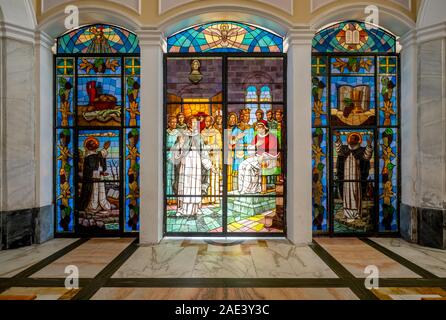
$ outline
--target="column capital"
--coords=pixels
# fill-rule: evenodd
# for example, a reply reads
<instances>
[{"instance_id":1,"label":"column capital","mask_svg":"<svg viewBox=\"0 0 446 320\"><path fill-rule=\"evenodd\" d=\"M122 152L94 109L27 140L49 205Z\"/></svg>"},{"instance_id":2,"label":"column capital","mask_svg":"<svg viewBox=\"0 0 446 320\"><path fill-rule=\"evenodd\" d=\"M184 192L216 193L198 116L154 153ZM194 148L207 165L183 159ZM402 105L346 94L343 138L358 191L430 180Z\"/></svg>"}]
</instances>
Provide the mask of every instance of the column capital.
<instances>
[{"instance_id":1,"label":"column capital","mask_svg":"<svg viewBox=\"0 0 446 320\"><path fill-rule=\"evenodd\" d=\"M294 45L307 45L311 46L312 42L313 39L316 33L316 31L306 26L301 26L303 27L298 27L290 29L287 34L285 40L285 41L289 46Z\"/></svg>"},{"instance_id":2,"label":"column capital","mask_svg":"<svg viewBox=\"0 0 446 320\"><path fill-rule=\"evenodd\" d=\"M141 46L159 46L162 48L164 45L164 41L162 32L156 28L144 27L136 31L136 33L138 36L140 43Z\"/></svg>"},{"instance_id":3,"label":"column capital","mask_svg":"<svg viewBox=\"0 0 446 320\"><path fill-rule=\"evenodd\" d=\"M50 49L54 46L55 42L55 39L54 39L45 32L40 30L39 30L35 32L35 44L38 45L39 45L45 48Z\"/></svg>"},{"instance_id":4,"label":"column capital","mask_svg":"<svg viewBox=\"0 0 446 320\"><path fill-rule=\"evenodd\" d=\"M404 34L399 40L401 47L402 45L402 50L403 50L408 47L415 45L416 45L417 41L417 31L415 30L410 30L410 31Z\"/></svg>"},{"instance_id":5,"label":"column capital","mask_svg":"<svg viewBox=\"0 0 446 320\"><path fill-rule=\"evenodd\" d=\"M442 23L435 24L431 26L421 28L417 28L417 43L421 43L446 38L446 22L442 22Z\"/></svg>"},{"instance_id":6,"label":"column capital","mask_svg":"<svg viewBox=\"0 0 446 320\"><path fill-rule=\"evenodd\" d=\"M4 22L0 23L0 38L5 39L3 38L21 41L29 43L34 44L35 40L35 31L31 29L23 27L19 25L12 24L8 22Z\"/></svg>"}]
</instances>

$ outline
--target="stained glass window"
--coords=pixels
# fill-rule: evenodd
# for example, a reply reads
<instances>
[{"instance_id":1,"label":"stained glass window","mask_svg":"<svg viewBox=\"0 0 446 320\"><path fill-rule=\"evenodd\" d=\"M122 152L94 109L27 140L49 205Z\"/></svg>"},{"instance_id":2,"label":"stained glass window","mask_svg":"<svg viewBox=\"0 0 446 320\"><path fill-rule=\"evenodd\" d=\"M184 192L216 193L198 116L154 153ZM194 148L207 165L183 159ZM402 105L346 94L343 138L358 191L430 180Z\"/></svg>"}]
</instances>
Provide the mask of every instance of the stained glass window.
<instances>
[{"instance_id":1,"label":"stained glass window","mask_svg":"<svg viewBox=\"0 0 446 320\"><path fill-rule=\"evenodd\" d=\"M96 25L81 28L67 33L58 39L58 54L55 59L56 91L56 126L55 130L56 144L56 233L73 233L90 235L101 234L119 234L139 231L139 206L140 94L141 89L139 47L136 36L126 30L112 26Z\"/></svg>"},{"instance_id":2,"label":"stained glass window","mask_svg":"<svg viewBox=\"0 0 446 320\"><path fill-rule=\"evenodd\" d=\"M284 56L266 57L233 56L229 54L224 56L186 56L166 55L166 93L165 168L165 230L168 235L197 235L246 234L253 233L260 235L283 234L285 229L285 189L286 135L284 78L285 60Z\"/></svg>"},{"instance_id":3,"label":"stained glass window","mask_svg":"<svg viewBox=\"0 0 446 320\"><path fill-rule=\"evenodd\" d=\"M335 24L319 32L313 42L312 73L313 175L313 228L316 233L345 234L398 232L399 193L399 57L395 50L396 42L395 37L384 30L356 21L348 21Z\"/></svg>"},{"instance_id":4,"label":"stained glass window","mask_svg":"<svg viewBox=\"0 0 446 320\"><path fill-rule=\"evenodd\" d=\"M134 33L119 27L103 24L105 25L98 25L86 26L69 32L59 38L57 44L57 54L83 54L106 53L129 54L139 54L140 52L139 42L137 37Z\"/></svg>"},{"instance_id":5,"label":"stained glass window","mask_svg":"<svg viewBox=\"0 0 446 320\"><path fill-rule=\"evenodd\" d=\"M169 37L167 42L169 53L188 53L211 52L283 52L283 39L284 38L271 32L255 26L234 22L216 22L197 26L179 32Z\"/></svg>"},{"instance_id":6,"label":"stained glass window","mask_svg":"<svg viewBox=\"0 0 446 320\"><path fill-rule=\"evenodd\" d=\"M396 53L396 37L384 30L376 26L357 21L345 21L333 25L317 33L317 34L313 40L313 52L327 53L330 52L357 52L366 53L370 52L381 53Z\"/></svg>"}]
</instances>

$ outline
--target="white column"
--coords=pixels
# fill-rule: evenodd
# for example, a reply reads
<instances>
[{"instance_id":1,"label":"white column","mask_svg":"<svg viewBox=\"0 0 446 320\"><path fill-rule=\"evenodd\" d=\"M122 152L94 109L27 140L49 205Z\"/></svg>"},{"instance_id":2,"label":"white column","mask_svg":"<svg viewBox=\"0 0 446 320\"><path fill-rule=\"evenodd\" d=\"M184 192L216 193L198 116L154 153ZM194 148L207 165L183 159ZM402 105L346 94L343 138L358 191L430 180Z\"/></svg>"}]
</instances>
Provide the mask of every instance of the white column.
<instances>
[{"instance_id":1,"label":"white column","mask_svg":"<svg viewBox=\"0 0 446 320\"><path fill-rule=\"evenodd\" d=\"M287 88L288 92L287 113L288 160L287 165L287 232L289 240L298 245L309 244L312 240L312 147L311 96L311 66L312 40L315 34L310 29L292 29L288 35L288 42L289 46L288 53Z\"/></svg>"},{"instance_id":2,"label":"white column","mask_svg":"<svg viewBox=\"0 0 446 320\"><path fill-rule=\"evenodd\" d=\"M161 45L161 32L151 29L143 29L136 33L139 37L141 49L141 82L142 86L141 97L141 174L140 179L141 183L140 236L140 244L150 244L157 243L162 239L163 233L163 151L163 136L162 132L163 128L163 53Z\"/></svg>"},{"instance_id":3,"label":"white column","mask_svg":"<svg viewBox=\"0 0 446 320\"><path fill-rule=\"evenodd\" d=\"M417 106L417 52L416 31L410 31L399 40L402 46L401 57L401 77L402 81L401 86L401 134L402 138L401 145L401 176L402 181L401 190L402 204L414 207L417 207L416 198L416 191L418 174L417 169L418 148L417 121L418 117Z\"/></svg>"},{"instance_id":4,"label":"white column","mask_svg":"<svg viewBox=\"0 0 446 320\"><path fill-rule=\"evenodd\" d=\"M53 53L51 49L54 44L55 40L50 37L43 32L36 32L35 54L36 58L35 60L36 84L35 92L36 116L36 143L37 165L38 173L36 177L37 191L37 206L40 207L51 205L53 198L53 168L52 164L53 160L53 127L54 123L53 114L53 102L54 98L53 87Z\"/></svg>"}]
</instances>

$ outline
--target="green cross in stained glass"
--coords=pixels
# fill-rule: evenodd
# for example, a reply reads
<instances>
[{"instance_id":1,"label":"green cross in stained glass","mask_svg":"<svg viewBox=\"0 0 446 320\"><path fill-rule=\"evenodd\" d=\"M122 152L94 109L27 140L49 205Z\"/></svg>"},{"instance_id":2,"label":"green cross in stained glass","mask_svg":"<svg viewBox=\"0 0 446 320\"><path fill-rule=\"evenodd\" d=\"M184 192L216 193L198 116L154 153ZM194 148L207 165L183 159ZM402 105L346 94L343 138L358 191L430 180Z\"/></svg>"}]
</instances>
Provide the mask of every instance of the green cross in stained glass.
<instances>
[{"instance_id":1,"label":"green cross in stained glass","mask_svg":"<svg viewBox=\"0 0 446 320\"><path fill-rule=\"evenodd\" d=\"M68 71L75 69L74 68L73 65L73 61L70 59L63 59L63 64L58 63L57 68L59 70L63 70L63 75L70 75L73 73Z\"/></svg>"},{"instance_id":2,"label":"green cross in stained glass","mask_svg":"<svg viewBox=\"0 0 446 320\"><path fill-rule=\"evenodd\" d=\"M316 63L311 66L316 70L316 74L326 73L325 72L326 66L326 62L322 59L319 57L315 58L316 59Z\"/></svg>"},{"instance_id":3,"label":"green cross in stained glass","mask_svg":"<svg viewBox=\"0 0 446 320\"><path fill-rule=\"evenodd\" d=\"M129 69L132 76L133 75L137 74L136 71L136 70L140 70L141 66L140 68L139 62L137 65L135 62L136 59L135 58L131 58L133 59L130 59L130 64L126 64L126 68L129 72Z\"/></svg>"},{"instance_id":4,"label":"green cross in stained glass","mask_svg":"<svg viewBox=\"0 0 446 320\"><path fill-rule=\"evenodd\" d=\"M395 59L396 58L387 56L384 59L385 62L381 64L381 67L383 71L384 69L386 74L393 73L395 72L394 67L395 69L397 65L396 64Z\"/></svg>"}]
</instances>

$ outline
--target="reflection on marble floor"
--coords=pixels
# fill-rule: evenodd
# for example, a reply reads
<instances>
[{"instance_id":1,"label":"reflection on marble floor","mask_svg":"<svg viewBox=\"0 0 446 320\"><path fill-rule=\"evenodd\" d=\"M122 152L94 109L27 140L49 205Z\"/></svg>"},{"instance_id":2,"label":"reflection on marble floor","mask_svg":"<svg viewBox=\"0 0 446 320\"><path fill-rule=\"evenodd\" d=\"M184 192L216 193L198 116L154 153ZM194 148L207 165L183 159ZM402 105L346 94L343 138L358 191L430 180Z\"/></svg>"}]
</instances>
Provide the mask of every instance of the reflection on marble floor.
<instances>
[{"instance_id":1,"label":"reflection on marble floor","mask_svg":"<svg viewBox=\"0 0 446 320\"><path fill-rule=\"evenodd\" d=\"M94 296L92 300L356 300L358 299L350 289L346 288L101 288Z\"/></svg>"},{"instance_id":2,"label":"reflection on marble floor","mask_svg":"<svg viewBox=\"0 0 446 320\"><path fill-rule=\"evenodd\" d=\"M13 298L16 300L24 299L25 300L70 300L74 295L78 293L79 289L53 288L27 287L20 288L16 286L5 291L0 294L0 300L4 299Z\"/></svg>"},{"instance_id":3,"label":"reflection on marble floor","mask_svg":"<svg viewBox=\"0 0 446 320\"><path fill-rule=\"evenodd\" d=\"M285 240L254 240L237 242L233 245L220 244L215 242L196 240L164 240L158 245L139 248L114 275L113 278L337 278L334 272L308 247L297 247Z\"/></svg>"},{"instance_id":4,"label":"reflection on marble floor","mask_svg":"<svg viewBox=\"0 0 446 320\"><path fill-rule=\"evenodd\" d=\"M423 247L409 243L401 239L381 238L370 238L375 242L399 255L436 275L440 277L446 277L446 250L442 250Z\"/></svg>"},{"instance_id":5,"label":"reflection on marble floor","mask_svg":"<svg viewBox=\"0 0 446 320\"><path fill-rule=\"evenodd\" d=\"M2 251L0 251L0 277L7 278L12 277L51 255L71 244L78 239L54 239L52 240L40 245L35 245L18 249Z\"/></svg>"},{"instance_id":6,"label":"reflection on marble floor","mask_svg":"<svg viewBox=\"0 0 446 320\"><path fill-rule=\"evenodd\" d=\"M103 269L127 247L135 240L133 239L119 239L106 238L102 239L91 239L61 258L41 270L32 276L32 278L66 278L65 267L72 265L79 268L79 278L93 278Z\"/></svg>"},{"instance_id":7,"label":"reflection on marble floor","mask_svg":"<svg viewBox=\"0 0 446 320\"><path fill-rule=\"evenodd\" d=\"M373 292L380 300L446 300L446 291L440 288L392 288L386 288L374 289Z\"/></svg>"},{"instance_id":8,"label":"reflection on marble floor","mask_svg":"<svg viewBox=\"0 0 446 320\"><path fill-rule=\"evenodd\" d=\"M356 277L361 278L366 278L369 274L364 272L366 267L371 266L376 266L379 270L379 276L382 278L419 278L421 277L398 263L360 240L356 238L319 238L314 240L319 244L331 255Z\"/></svg>"}]
</instances>

